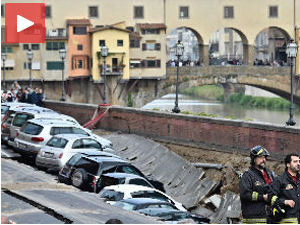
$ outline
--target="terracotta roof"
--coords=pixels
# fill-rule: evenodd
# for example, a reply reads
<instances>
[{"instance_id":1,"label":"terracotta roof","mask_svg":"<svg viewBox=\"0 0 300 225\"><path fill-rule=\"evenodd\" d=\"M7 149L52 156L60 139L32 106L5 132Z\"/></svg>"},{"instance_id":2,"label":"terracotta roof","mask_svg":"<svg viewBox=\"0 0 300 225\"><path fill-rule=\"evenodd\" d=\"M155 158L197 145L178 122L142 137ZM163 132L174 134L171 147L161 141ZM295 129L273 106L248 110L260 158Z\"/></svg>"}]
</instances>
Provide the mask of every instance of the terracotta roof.
<instances>
[{"instance_id":1,"label":"terracotta roof","mask_svg":"<svg viewBox=\"0 0 300 225\"><path fill-rule=\"evenodd\" d=\"M141 37L138 32L131 32L129 35L130 38L133 39L142 39L142 35Z\"/></svg>"},{"instance_id":2,"label":"terracotta roof","mask_svg":"<svg viewBox=\"0 0 300 225\"><path fill-rule=\"evenodd\" d=\"M90 20L88 19L67 19L67 25L91 25Z\"/></svg>"},{"instance_id":3,"label":"terracotta roof","mask_svg":"<svg viewBox=\"0 0 300 225\"><path fill-rule=\"evenodd\" d=\"M101 31L111 29L122 31L130 33L132 31L126 30L128 29L123 29L115 27L111 25L105 25L107 26L97 28L93 28L88 32L92 33L94 32Z\"/></svg>"},{"instance_id":4,"label":"terracotta roof","mask_svg":"<svg viewBox=\"0 0 300 225\"><path fill-rule=\"evenodd\" d=\"M141 29L165 29L167 28L165 24L161 23L140 23L136 25L138 26L136 27L139 27Z\"/></svg>"}]
</instances>

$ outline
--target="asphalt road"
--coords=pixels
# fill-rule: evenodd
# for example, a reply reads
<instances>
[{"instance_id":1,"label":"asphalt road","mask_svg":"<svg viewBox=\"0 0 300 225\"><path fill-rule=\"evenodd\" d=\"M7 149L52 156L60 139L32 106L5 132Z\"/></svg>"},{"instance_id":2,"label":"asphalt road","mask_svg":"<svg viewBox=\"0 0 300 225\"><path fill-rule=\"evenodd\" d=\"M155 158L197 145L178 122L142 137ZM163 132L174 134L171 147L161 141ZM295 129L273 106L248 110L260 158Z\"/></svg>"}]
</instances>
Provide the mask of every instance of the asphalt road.
<instances>
[{"instance_id":1,"label":"asphalt road","mask_svg":"<svg viewBox=\"0 0 300 225\"><path fill-rule=\"evenodd\" d=\"M5 145L1 145L1 211L1 215L9 218L17 223L36 224L82 223L95 224L104 223L109 219L118 219L125 223L136 224L159 223L149 217L144 216L138 213L120 209L107 204L95 194L81 191L69 185L58 183L56 175L39 170L35 167L32 159L21 157Z\"/></svg>"}]
</instances>

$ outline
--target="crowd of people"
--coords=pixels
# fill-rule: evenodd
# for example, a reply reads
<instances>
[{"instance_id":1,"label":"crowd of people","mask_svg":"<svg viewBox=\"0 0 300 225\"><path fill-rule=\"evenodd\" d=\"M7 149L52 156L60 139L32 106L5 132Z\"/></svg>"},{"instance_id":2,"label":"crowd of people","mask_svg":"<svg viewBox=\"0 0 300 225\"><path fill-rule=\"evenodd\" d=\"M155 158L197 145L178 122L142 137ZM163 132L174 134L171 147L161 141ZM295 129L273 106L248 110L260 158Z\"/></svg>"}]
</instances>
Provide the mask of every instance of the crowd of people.
<instances>
[{"instance_id":1,"label":"crowd of people","mask_svg":"<svg viewBox=\"0 0 300 225\"><path fill-rule=\"evenodd\" d=\"M253 65L256 66L269 66L280 67L287 66L287 62L285 62L282 60L274 60L273 62L269 60L266 59L264 60L255 59Z\"/></svg>"},{"instance_id":2,"label":"crowd of people","mask_svg":"<svg viewBox=\"0 0 300 225\"><path fill-rule=\"evenodd\" d=\"M6 102L20 102L34 104L38 106L42 106L42 102L44 101L45 97L43 91L43 89L39 87L34 87L36 88L32 89L29 87L24 88L24 89L19 85L17 81L15 81L12 85L10 90L4 89L1 93L1 103Z\"/></svg>"}]
</instances>

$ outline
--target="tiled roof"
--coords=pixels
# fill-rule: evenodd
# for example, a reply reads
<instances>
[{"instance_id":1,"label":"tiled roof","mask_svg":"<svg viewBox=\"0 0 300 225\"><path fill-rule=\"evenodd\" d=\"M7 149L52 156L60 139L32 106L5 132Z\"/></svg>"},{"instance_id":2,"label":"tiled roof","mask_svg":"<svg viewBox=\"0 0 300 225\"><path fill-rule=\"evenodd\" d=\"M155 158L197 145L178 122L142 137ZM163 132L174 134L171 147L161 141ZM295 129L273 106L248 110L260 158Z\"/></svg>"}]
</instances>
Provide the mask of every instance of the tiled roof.
<instances>
[{"instance_id":1,"label":"tiled roof","mask_svg":"<svg viewBox=\"0 0 300 225\"><path fill-rule=\"evenodd\" d=\"M165 29L167 28L165 24L161 23L140 23L136 25L138 26L136 27L139 27L141 29Z\"/></svg>"},{"instance_id":2,"label":"tiled roof","mask_svg":"<svg viewBox=\"0 0 300 225\"><path fill-rule=\"evenodd\" d=\"M91 25L90 20L88 19L67 19L67 25Z\"/></svg>"},{"instance_id":3,"label":"tiled roof","mask_svg":"<svg viewBox=\"0 0 300 225\"><path fill-rule=\"evenodd\" d=\"M130 31L126 29L123 29L115 27L111 25L105 25L107 26L97 28L93 28L89 31L92 33L94 32L101 31L111 29L122 31L130 33Z\"/></svg>"}]
</instances>

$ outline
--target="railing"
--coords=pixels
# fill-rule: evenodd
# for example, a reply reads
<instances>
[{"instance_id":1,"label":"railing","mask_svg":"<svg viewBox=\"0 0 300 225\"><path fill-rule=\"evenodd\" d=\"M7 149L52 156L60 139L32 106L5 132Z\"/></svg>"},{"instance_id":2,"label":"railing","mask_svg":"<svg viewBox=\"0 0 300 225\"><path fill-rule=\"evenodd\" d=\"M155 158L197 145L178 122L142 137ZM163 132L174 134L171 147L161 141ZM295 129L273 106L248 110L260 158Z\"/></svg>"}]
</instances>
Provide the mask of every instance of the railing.
<instances>
[{"instance_id":1,"label":"railing","mask_svg":"<svg viewBox=\"0 0 300 225\"><path fill-rule=\"evenodd\" d=\"M123 71L124 67L122 66L115 66L109 67L111 66L106 66L105 76L106 75L123 75ZM102 75L104 75L104 69L103 65L100 65L101 76Z\"/></svg>"}]
</instances>

